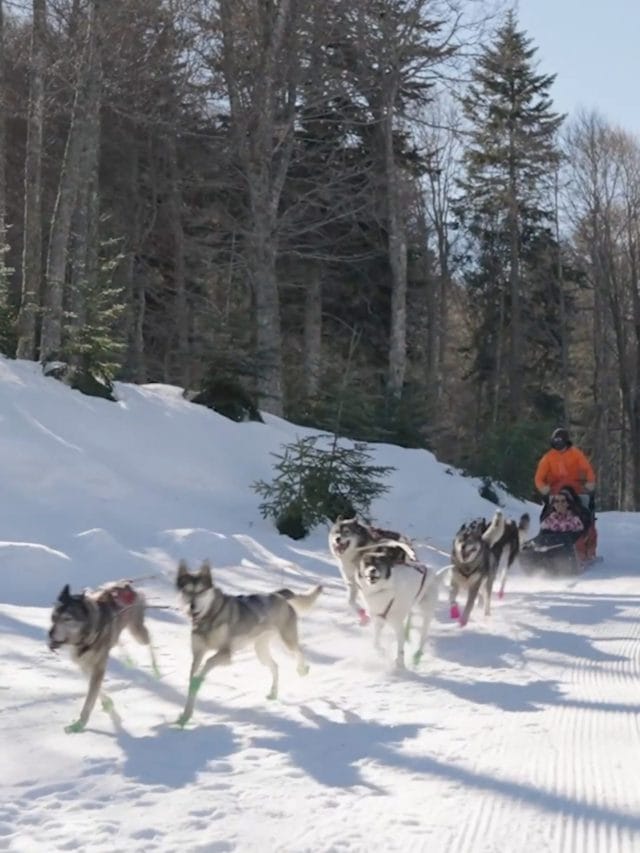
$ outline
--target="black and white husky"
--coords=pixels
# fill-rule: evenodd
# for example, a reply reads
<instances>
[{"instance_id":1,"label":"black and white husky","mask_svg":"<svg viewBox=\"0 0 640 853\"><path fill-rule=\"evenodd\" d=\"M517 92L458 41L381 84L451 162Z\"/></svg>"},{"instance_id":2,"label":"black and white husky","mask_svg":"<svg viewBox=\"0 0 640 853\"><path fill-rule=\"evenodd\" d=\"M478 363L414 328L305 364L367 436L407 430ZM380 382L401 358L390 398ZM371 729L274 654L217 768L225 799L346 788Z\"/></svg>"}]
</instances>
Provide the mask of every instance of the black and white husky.
<instances>
[{"instance_id":1,"label":"black and white husky","mask_svg":"<svg viewBox=\"0 0 640 853\"><path fill-rule=\"evenodd\" d=\"M395 633L397 643L396 664L398 668L405 668L404 649L408 620L413 611L420 614L421 622L418 646L413 656L414 665L420 662L428 635L430 625L437 603L441 584L450 567L436 570L417 562L410 547L397 540L385 540L362 549L356 578L356 582L366 603L373 622L375 647L379 649L381 633L385 625L389 625ZM399 550L404 551L405 561L398 561L397 555Z\"/></svg>"},{"instance_id":2,"label":"black and white husky","mask_svg":"<svg viewBox=\"0 0 640 853\"><path fill-rule=\"evenodd\" d=\"M175 585L188 609L192 624L191 636L192 658L187 703L177 722L183 727L192 715L197 693L205 677L213 668L230 663L234 652L252 644L260 662L270 670L272 678L268 699L277 699L279 682L278 666L272 657L269 645L272 637L279 637L286 649L296 657L298 675L307 675L308 668L299 644L297 612L306 611L312 606L322 591L322 586L317 586L308 593L298 594L288 589L281 589L274 593L245 595L228 595L214 584L209 563L205 561L197 572L190 572L185 561L180 561Z\"/></svg>"},{"instance_id":3,"label":"black and white husky","mask_svg":"<svg viewBox=\"0 0 640 853\"><path fill-rule=\"evenodd\" d=\"M477 597L481 595L484 600L484 611L486 616L490 614L492 590L500 564L504 561L504 571L499 594L503 594L508 570L513 563L520 550L520 544L529 526L529 515L524 513L518 525L513 521L506 521L501 510L497 510L489 523L483 518L478 518L461 526L454 537L451 555L452 568L451 573L450 596L451 617L459 620L462 626L466 625ZM467 601L461 614L457 604L457 594L462 589L467 591Z\"/></svg>"},{"instance_id":4,"label":"black and white husky","mask_svg":"<svg viewBox=\"0 0 640 853\"><path fill-rule=\"evenodd\" d=\"M394 556L397 563L401 563L409 559L416 561L417 557L409 540L398 532L375 527L366 524L355 517L350 519L338 518L331 527L329 533L329 548L337 563L348 590L348 605L356 612L361 624L367 625L369 618L366 610L358 600L359 586L356 578L364 548L378 545L383 541L394 544L386 546Z\"/></svg>"},{"instance_id":5,"label":"black and white husky","mask_svg":"<svg viewBox=\"0 0 640 853\"><path fill-rule=\"evenodd\" d=\"M153 668L157 675L157 668L149 634L144 621L145 599L130 581L115 581L107 584L94 591L86 590L79 594L72 594L69 585L64 585L51 614L52 623L49 633L49 648L55 651L64 646L70 647L72 658L89 679L88 692L78 720L66 727L65 732L80 732L84 730L99 695L104 709L116 719L113 702L102 689L102 685L111 649L118 643L122 631L127 629L138 642L149 646Z\"/></svg>"}]
</instances>

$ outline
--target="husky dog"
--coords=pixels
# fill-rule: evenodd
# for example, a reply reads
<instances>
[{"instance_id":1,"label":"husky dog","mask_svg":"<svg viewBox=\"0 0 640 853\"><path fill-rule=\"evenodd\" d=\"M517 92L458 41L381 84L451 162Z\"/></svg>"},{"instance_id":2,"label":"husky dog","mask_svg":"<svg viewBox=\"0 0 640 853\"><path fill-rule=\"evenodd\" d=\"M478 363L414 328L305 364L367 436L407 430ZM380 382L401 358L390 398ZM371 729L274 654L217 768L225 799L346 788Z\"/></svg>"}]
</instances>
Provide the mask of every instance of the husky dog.
<instances>
[{"instance_id":1,"label":"husky dog","mask_svg":"<svg viewBox=\"0 0 640 853\"><path fill-rule=\"evenodd\" d=\"M209 671L217 666L229 664L235 651L252 643L259 661L270 670L272 677L271 687L267 698L276 699L278 694L278 668L271 655L269 643L273 636L279 637L290 652L296 656L298 675L307 675L308 668L298 641L297 613L306 611L312 606L322 591L322 585L305 594L297 594L288 589L282 589L270 594L237 595L226 594L214 584L209 562L203 562L198 572L191 574L185 561L180 561L175 585L188 608L192 624L191 642L192 650L192 661L187 702L177 722L183 727L192 716L197 693ZM203 661L208 652L214 652L202 666Z\"/></svg>"},{"instance_id":2,"label":"husky dog","mask_svg":"<svg viewBox=\"0 0 640 853\"><path fill-rule=\"evenodd\" d=\"M422 656L432 618L437 604L439 591L443 577L448 572L450 567L434 570L414 560L412 548L400 541L383 540L376 546L370 546L361 552L356 580L365 600L374 623L374 646L379 649L381 632L385 624L389 624L396 634L397 644L396 666L404 669L404 645L406 637L405 623L413 610L421 613L422 621L418 647L413 656L413 664L418 664ZM397 558L398 549L404 551L405 561L400 563Z\"/></svg>"},{"instance_id":3,"label":"husky dog","mask_svg":"<svg viewBox=\"0 0 640 853\"><path fill-rule=\"evenodd\" d=\"M348 590L348 604L357 614L362 625L366 625L369 620L367 612L358 602L358 592L359 588L356 578L359 568L363 548L376 545L383 541L397 543L386 547L392 547L397 564L410 559L416 562L417 558L409 540L400 533L371 526L359 521L356 517L349 519L338 518L331 527L329 533L329 549L338 562L339 568Z\"/></svg>"},{"instance_id":4,"label":"husky dog","mask_svg":"<svg viewBox=\"0 0 640 853\"><path fill-rule=\"evenodd\" d=\"M121 632L126 628L139 643L149 646L153 668L157 675L157 667L148 631L144 623L145 599L128 580L107 583L95 591L86 590L79 594L71 594L68 583L62 590L52 611L52 623L49 633L49 648L54 651L65 645L71 646L71 657L89 678L88 692L78 720L64 728L67 733L83 731L91 714L97 698L100 694L104 710L114 715L113 701L101 690L110 651L118 642Z\"/></svg>"},{"instance_id":5,"label":"husky dog","mask_svg":"<svg viewBox=\"0 0 640 853\"><path fill-rule=\"evenodd\" d=\"M451 555L452 567L450 590L451 617L459 620L462 626L466 625L478 595L483 597L485 616L490 614L492 589L503 554L507 562L501 588L503 593L506 573L518 554L520 546L519 528L521 527L523 536L529 522L528 514L522 517L518 526L513 522L507 522L501 510L497 510L491 522L479 518L461 526L454 538ZM467 590L467 600L461 615L456 600L460 587Z\"/></svg>"}]
</instances>

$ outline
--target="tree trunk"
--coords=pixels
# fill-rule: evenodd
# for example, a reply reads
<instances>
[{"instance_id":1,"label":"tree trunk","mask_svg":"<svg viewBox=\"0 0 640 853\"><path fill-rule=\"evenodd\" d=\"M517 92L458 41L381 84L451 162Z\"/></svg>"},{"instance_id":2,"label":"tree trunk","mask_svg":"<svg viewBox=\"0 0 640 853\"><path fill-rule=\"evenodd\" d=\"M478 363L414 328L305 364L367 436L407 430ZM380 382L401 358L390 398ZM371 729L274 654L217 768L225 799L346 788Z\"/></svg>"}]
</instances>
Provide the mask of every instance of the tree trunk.
<instances>
[{"instance_id":1,"label":"tree trunk","mask_svg":"<svg viewBox=\"0 0 640 853\"><path fill-rule=\"evenodd\" d=\"M320 386L321 365L322 317L322 268L317 264L312 264L310 271L310 276L305 288L304 335L304 364L305 394L308 401L314 401L317 397Z\"/></svg>"},{"instance_id":2,"label":"tree trunk","mask_svg":"<svg viewBox=\"0 0 640 853\"><path fill-rule=\"evenodd\" d=\"M440 339L438 319L439 315L438 301L439 295L438 283L433 273L429 243L429 232L424 199L419 198L417 205L417 228L421 254L421 276L423 281L426 298L426 342L424 356L424 374L426 378L426 392L429 403L431 425L433 426L436 419L437 401L440 391Z\"/></svg>"},{"instance_id":3,"label":"tree trunk","mask_svg":"<svg viewBox=\"0 0 640 853\"><path fill-rule=\"evenodd\" d=\"M46 29L46 9L45 0L33 0L33 18L31 38L29 71L30 75L24 186L24 214L21 295L18 324L17 358L35 359L36 351L37 314L40 299L42 268L42 212L41 205L42 183L42 149L45 95L44 81L46 60L45 51Z\"/></svg>"},{"instance_id":4,"label":"tree trunk","mask_svg":"<svg viewBox=\"0 0 640 853\"><path fill-rule=\"evenodd\" d=\"M496 335L496 350L492 392L492 404L491 423L494 430L497 426L500 419L502 372L502 368L504 356L505 320L505 296L503 286L499 287L499 308L498 327Z\"/></svg>"},{"instance_id":5,"label":"tree trunk","mask_svg":"<svg viewBox=\"0 0 640 853\"><path fill-rule=\"evenodd\" d=\"M63 309L64 291L72 217L78 198L82 176L81 164L91 131L87 113L90 108L89 95L96 70L97 56L97 29L100 0L93 0L89 9L86 40L75 92L73 107L50 230L40 354L41 361L61 355L63 328Z\"/></svg>"},{"instance_id":6,"label":"tree trunk","mask_svg":"<svg viewBox=\"0 0 640 853\"><path fill-rule=\"evenodd\" d=\"M175 324L177 340L177 379L184 387L188 387L190 380L188 309L186 287L186 275L184 233L182 217L182 193L179 181L176 138L173 133L168 140L169 180L171 233L173 240L174 282L175 302Z\"/></svg>"},{"instance_id":7,"label":"tree trunk","mask_svg":"<svg viewBox=\"0 0 640 853\"><path fill-rule=\"evenodd\" d=\"M145 280L140 263L137 259L144 241L142 226L142 205L139 182L139 149L136 134L133 130L128 137L128 202L125 219L128 238L128 249L124 269L126 301L127 308L125 318L126 325L127 353L126 363L135 382L140 383L146 381L147 375L145 359L144 330L146 299ZM153 152L149 149L150 169L150 193L153 213L149 230L155 220L156 202L157 196Z\"/></svg>"},{"instance_id":8,"label":"tree trunk","mask_svg":"<svg viewBox=\"0 0 640 853\"><path fill-rule=\"evenodd\" d=\"M395 84L387 94L383 122L385 170L385 188L387 205L388 253L391 275L391 305L388 386L388 392L393 399L397 400L401 399L406 371L407 355L407 249L406 228L401 202L400 172L397 165L394 148L393 125L396 90Z\"/></svg>"},{"instance_id":9,"label":"tree trunk","mask_svg":"<svg viewBox=\"0 0 640 853\"><path fill-rule=\"evenodd\" d=\"M522 381L521 361L522 343L521 305L520 292L520 266L519 262L520 244L518 203L516 175L513 152L512 154L510 167L509 186L509 211L508 218L509 240L509 284L511 307L511 328L509 354L509 366L508 370L509 382L510 413L512 420L516 421L521 417ZM513 138L511 142L513 148Z\"/></svg>"},{"instance_id":10,"label":"tree trunk","mask_svg":"<svg viewBox=\"0 0 640 853\"><path fill-rule=\"evenodd\" d=\"M556 169L554 188L554 212L557 255L557 277L559 293L559 298L561 365L561 383L563 403L563 413L564 423L569 424L571 420L569 359L569 328L567 320L566 299L559 219L559 171Z\"/></svg>"},{"instance_id":11,"label":"tree trunk","mask_svg":"<svg viewBox=\"0 0 640 853\"><path fill-rule=\"evenodd\" d=\"M282 0L278 3L249 3L248 10L255 18L258 35L252 47L259 70L249 78L243 71L241 53L247 38L246 21L232 0L220 0L220 14L223 36L223 64L230 105L233 141L244 176L250 201L250 213L246 231L248 269L255 300L256 356L258 365L257 386L259 405L276 416L283 413L283 373L280 304L276 267L280 200L291 159L298 79L300 71L300 52L296 43L298 6L293 0Z\"/></svg>"},{"instance_id":12,"label":"tree trunk","mask_svg":"<svg viewBox=\"0 0 640 853\"><path fill-rule=\"evenodd\" d=\"M96 47L95 59L87 85L86 130L79 168L78 183L78 193L72 219L72 233L70 257L71 277L70 305L72 310L71 326L80 334L88 319L88 304L89 294L97 292L99 273L99 217L100 213L99 196L100 122L101 94L102 87L100 53ZM74 359L78 364L81 360L76 352Z\"/></svg>"},{"instance_id":13,"label":"tree trunk","mask_svg":"<svg viewBox=\"0 0 640 853\"><path fill-rule=\"evenodd\" d=\"M266 411L279 416L283 414L282 357L282 340L279 291L276 270L276 245L272 231L272 221L264 195L259 193L257 185L254 192L252 240L253 244L249 251L249 265L255 299L257 376L257 382L260 404Z\"/></svg>"}]
</instances>

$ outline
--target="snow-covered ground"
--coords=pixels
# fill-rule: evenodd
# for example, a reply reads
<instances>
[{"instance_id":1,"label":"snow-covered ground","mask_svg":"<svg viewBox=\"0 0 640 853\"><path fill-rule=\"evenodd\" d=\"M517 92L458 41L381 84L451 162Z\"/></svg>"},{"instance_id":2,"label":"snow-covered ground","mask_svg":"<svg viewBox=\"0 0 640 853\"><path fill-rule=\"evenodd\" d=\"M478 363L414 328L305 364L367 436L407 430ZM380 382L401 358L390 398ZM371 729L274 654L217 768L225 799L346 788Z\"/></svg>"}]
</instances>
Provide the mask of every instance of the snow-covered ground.
<instances>
[{"instance_id":1,"label":"snow-covered ground","mask_svg":"<svg viewBox=\"0 0 640 853\"><path fill-rule=\"evenodd\" d=\"M514 575L489 621L476 611L465 630L450 621L444 597L433 626L431 645L418 670L400 676L393 671L391 635L386 659L372 652L370 630L354 624L322 529L300 543L280 536L260 517L251 482L270 477L273 451L305 431L272 417L264 424L236 424L181 399L179 388L118 385L119 404L88 398L40 375L37 365L0 359L0 851L186 851L428 851L435 853L522 853L552 851L592 853L640 850L640 515L604 512L598 520L603 563L576 580ZM189 662L189 625L178 609L172 580L180 557L195 561L209 556L220 584L230 591L265 591L284 584L304 590L321 578L327 590L300 625L311 671L303 680L282 654L280 701L266 702L269 675L248 652L210 676L201 691L191 726L185 732L173 726L184 702ZM51 605L63 585L92 586L111 578L149 576L144 585L150 602L171 607L148 612L163 678L153 678L144 649L126 640L133 668L115 651L106 678L122 723L118 725L97 707L84 734L66 736L62 727L77 717L86 687L65 653L53 655L45 645ZM379 523L400 528L417 541L422 558L439 566L461 521L494 509L478 495L477 485L425 453L378 444L373 450L376 463L395 466L390 492L372 508ZM516 516L523 506L507 497L506 510Z\"/></svg>"}]
</instances>

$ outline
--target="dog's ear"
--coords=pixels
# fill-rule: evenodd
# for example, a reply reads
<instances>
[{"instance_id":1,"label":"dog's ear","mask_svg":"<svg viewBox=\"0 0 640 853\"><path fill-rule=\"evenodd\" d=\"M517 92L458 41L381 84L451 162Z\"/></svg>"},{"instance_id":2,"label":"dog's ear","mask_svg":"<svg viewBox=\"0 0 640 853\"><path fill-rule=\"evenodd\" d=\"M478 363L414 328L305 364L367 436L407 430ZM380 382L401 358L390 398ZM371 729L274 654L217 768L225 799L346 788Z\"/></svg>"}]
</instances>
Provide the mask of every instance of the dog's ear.
<instances>
[{"instance_id":1,"label":"dog's ear","mask_svg":"<svg viewBox=\"0 0 640 853\"><path fill-rule=\"evenodd\" d=\"M176 586L181 587L185 579L189 575L189 571L187 563L185 559L181 559L178 566L176 578Z\"/></svg>"},{"instance_id":2,"label":"dog's ear","mask_svg":"<svg viewBox=\"0 0 640 853\"><path fill-rule=\"evenodd\" d=\"M59 594L58 598L58 602L63 603L67 602L71 597L70 592L70 588L69 584L66 584Z\"/></svg>"},{"instance_id":3,"label":"dog's ear","mask_svg":"<svg viewBox=\"0 0 640 853\"><path fill-rule=\"evenodd\" d=\"M342 522L343 521L343 517L340 513L335 520L335 523L338 524Z\"/></svg>"},{"instance_id":4,"label":"dog's ear","mask_svg":"<svg viewBox=\"0 0 640 853\"><path fill-rule=\"evenodd\" d=\"M199 573L201 576L210 581L212 581L212 575L211 566L208 559L202 562Z\"/></svg>"}]
</instances>

